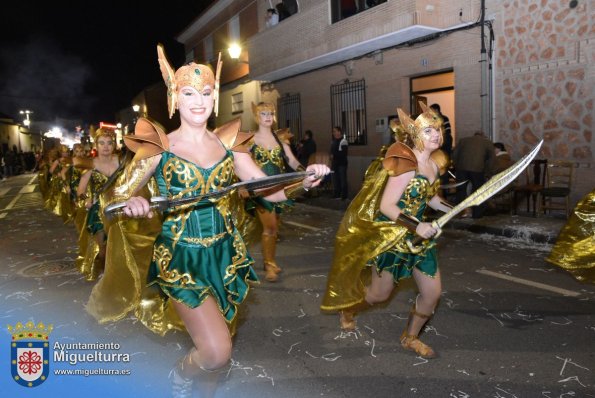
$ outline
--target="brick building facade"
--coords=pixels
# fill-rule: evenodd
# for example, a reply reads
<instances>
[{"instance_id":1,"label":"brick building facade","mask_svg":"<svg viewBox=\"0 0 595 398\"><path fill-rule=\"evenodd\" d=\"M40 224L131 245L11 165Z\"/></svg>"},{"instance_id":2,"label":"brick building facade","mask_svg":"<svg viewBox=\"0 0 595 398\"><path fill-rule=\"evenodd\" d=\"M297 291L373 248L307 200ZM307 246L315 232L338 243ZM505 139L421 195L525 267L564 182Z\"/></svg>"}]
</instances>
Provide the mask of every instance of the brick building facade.
<instances>
[{"instance_id":1,"label":"brick building facade","mask_svg":"<svg viewBox=\"0 0 595 398\"><path fill-rule=\"evenodd\" d=\"M479 19L481 9L479 0L430 1L426 0L388 0L368 9L363 6L357 14L342 18L338 1L300 0L296 12L273 27L265 27L265 13L270 4L268 0L246 1L220 0L204 12L177 39L187 47L188 59L213 61L216 53L227 49L231 42L239 42L243 49L239 61L232 61L225 55L219 123L241 116L244 130L254 127L249 104L263 100L276 102L295 97L298 102L298 120L288 121L289 115L280 115L280 124L289 123L298 136L307 129L312 130L320 151L328 151L332 127L337 121L366 120L351 139L349 172L352 194L357 190L366 167L387 139L386 118L395 114L396 106L412 112L417 95L439 103L453 124L456 140L483 128L493 140L503 142L517 159L542 138L546 141L539 157L555 160L571 160L577 166L573 202L592 189L595 178L593 131L593 102L595 28L593 23L594 1L579 1L571 7L567 0L487 0L485 17L491 24L494 39L492 48L488 38L485 42L488 49L493 48L490 67L483 77L488 91L482 96L481 48ZM363 81L365 104L343 105L344 98L332 98L331 87ZM446 74L452 85L433 86L414 92L415 82L437 73ZM343 119L331 119L336 104L357 109L343 109ZM489 120L482 122L481 101L488 101ZM486 37L490 38L490 28L486 26ZM359 141L359 134L365 134L365 139Z\"/></svg>"}]
</instances>

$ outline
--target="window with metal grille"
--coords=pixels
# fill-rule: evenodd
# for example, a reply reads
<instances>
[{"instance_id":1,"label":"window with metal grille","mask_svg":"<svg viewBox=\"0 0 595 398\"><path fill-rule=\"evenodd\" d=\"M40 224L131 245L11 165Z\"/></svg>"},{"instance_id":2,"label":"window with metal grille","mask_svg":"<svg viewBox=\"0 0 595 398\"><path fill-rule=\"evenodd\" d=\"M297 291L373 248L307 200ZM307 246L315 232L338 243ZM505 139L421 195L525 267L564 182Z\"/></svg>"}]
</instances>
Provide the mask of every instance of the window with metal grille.
<instances>
[{"instance_id":1,"label":"window with metal grille","mask_svg":"<svg viewBox=\"0 0 595 398\"><path fill-rule=\"evenodd\" d=\"M279 128L289 128L296 138L296 142L302 139L301 109L300 95L298 92L297 94L287 94L278 98L277 105L277 120Z\"/></svg>"},{"instance_id":2,"label":"window with metal grille","mask_svg":"<svg viewBox=\"0 0 595 398\"><path fill-rule=\"evenodd\" d=\"M340 126L350 145L367 145L367 126L365 91L365 79L351 82L347 81L344 83L331 86L331 118L332 122L331 129L335 126Z\"/></svg>"},{"instance_id":3,"label":"window with metal grille","mask_svg":"<svg viewBox=\"0 0 595 398\"><path fill-rule=\"evenodd\" d=\"M232 113L234 114L243 112L243 92L239 92L239 93L232 94L231 97Z\"/></svg>"}]
</instances>

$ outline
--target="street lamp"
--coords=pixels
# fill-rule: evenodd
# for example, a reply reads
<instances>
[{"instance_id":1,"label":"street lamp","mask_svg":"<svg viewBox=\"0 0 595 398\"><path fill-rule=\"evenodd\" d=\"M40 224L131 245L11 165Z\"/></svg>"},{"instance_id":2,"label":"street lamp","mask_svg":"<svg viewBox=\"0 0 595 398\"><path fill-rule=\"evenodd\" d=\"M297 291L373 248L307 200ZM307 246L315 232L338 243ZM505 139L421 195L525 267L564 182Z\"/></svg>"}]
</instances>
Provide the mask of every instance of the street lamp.
<instances>
[{"instance_id":1,"label":"street lamp","mask_svg":"<svg viewBox=\"0 0 595 398\"><path fill-rule=\"evenodd\" d=\"M234 62L239 63L248 64L248 62L240 59L241 54L243 49L242 48L238 43L232 43L228 49L228 52L230 57Z\"/></svg>"},{"instance_id":2,"label":"street lamp","mask_svg":"<svg viewBox=\"0 0 595 398\"><path fill-rule=\"evenodd\" d=\"M33 113L33 111L27 110L20 110L19 113L25 115L25 119L23 120L23 124L28 128L30 127L31 123L30 117L29 115ZM21 132L19 128L18 142L19 152L21 151L21 140L20 136Z\"/></svg>"}]
</instances>

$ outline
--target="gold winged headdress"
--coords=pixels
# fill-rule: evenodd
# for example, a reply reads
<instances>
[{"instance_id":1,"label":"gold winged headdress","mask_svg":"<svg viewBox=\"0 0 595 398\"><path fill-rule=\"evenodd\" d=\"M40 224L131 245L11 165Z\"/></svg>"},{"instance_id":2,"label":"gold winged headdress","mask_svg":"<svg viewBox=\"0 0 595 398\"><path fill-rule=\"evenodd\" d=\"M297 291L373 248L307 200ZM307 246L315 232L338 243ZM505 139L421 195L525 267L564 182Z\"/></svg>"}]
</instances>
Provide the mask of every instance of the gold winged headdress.
<instances>
[{"instance_id":1,"label":"gold winged headdress","mask_svg":"<svg viewBox=\"0 0 595 398\"><path fill-rule=\"evenodd\" d=\"M420 101L419 104L423 112L414 120L404 111L400 108L397 108L397 112L401 123L406 129L408 134L411 138L415 147L419 150L423 150L424 148L423 142L421 134L425 128L432 127L441 133L440 145L442 145L442 125L443 121L440 115Z\"/></svg>"},{"instance_id":2,"label":"gold winged headdress","mask_svg":"<svg viewBox=\"0 0 595 398\"><path fill-rule=\"evenodd\" d=\"M205 85L210 85L213 87L214 107L213 111L216 117L218 113L219 91L219 85L222 63L221 58L221 54L219 54L215 76L209 66L191 62L174 71L165 54L162 44L157 45L158 59L163 78L167 87L168 110L170 119L177 108L177 97L178 91L186 85L194 88L201 93Z\"/></svg>"}]
</instances>

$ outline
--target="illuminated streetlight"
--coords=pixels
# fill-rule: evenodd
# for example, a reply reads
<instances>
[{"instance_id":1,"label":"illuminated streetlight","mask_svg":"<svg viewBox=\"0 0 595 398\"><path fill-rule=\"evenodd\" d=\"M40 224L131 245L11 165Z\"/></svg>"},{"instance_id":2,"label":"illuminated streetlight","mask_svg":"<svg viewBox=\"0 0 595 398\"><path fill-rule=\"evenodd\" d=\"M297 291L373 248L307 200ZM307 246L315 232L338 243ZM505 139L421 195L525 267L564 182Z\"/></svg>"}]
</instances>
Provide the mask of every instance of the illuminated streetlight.
<instances>
[{"instance_id":1,"label":"illuminated streetlight","mask_svg":"<svg viewBox=\"0 0 595 398\"><path fill-rule=\"evenodd\" d=\"M230 57L235 60L239 60L239 58L241 54L242 48L236 43L232 43L228 50Z\"/></svg>"},{"instance_id":2,"label":"illuminated streetlight","mask_svg":"<svg viewBox=\"0 0 595 398\"><path fill-rule=\"evenodd\" d=\"M33 113L32 111L28 110L20 110L19 113L25 115L25 120L24 118L23 123L28 129L31 124L30 116L29 115ZM21 151L21 140L20 136L21 132L19 128L18 142L19 152Z\"/></svg>"},{"instance_id":3,"label":"illuminated streetlight","mask_svg":"<svg viewBox=\"0 0 595 398\"><path fill-rule=\"evenodd\" d=\"M140 109L140 105L136 104L135 103L132 107L134 112L138 113Z\"/></svg>"}]
</instances>

